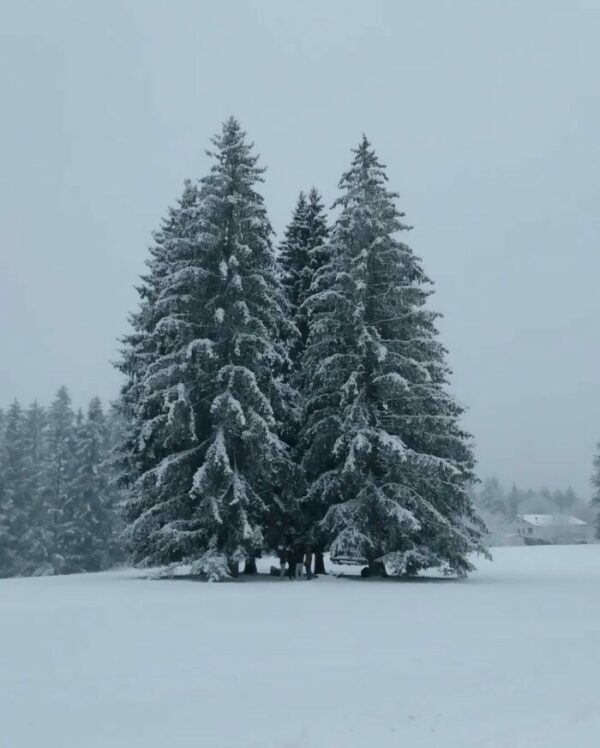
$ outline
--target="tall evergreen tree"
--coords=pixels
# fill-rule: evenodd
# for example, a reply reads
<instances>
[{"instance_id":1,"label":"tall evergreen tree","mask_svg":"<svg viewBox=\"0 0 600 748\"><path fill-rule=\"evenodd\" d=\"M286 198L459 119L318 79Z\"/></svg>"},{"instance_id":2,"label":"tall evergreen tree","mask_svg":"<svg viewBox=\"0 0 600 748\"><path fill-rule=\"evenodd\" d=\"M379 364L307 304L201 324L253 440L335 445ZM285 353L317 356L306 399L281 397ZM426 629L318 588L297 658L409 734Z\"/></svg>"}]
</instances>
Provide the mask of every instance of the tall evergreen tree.
<instances>
[{"instance_id":1,"label":"tall evergreen tree","mask_svg":"<svg viewBox=\"0 0 600 748\"><path fill-rule=\"evenodd\" d=\"M108 474L103 468L108 453L108 434L106 421L100 400L96 397L91 400L86 417L78 413L75 434L74 466L70 483L63 509L63 516L60 528L60 552L64 560L63 571L67 573L89 571L98 571L108 566L112 524Z\"/></svg>"},{"instance_id":2,"label":"tall evergreen tree","mask_svg":"<svg viewBox=\"0 0 600 748\"><path fill-rule=\"evenodd\" d=\"M507 518L511 521L517 517L520 508L526 498L523 492L513 483L509 492L506 496L505 503L505 513Z\"/></svg>"},{"instance_id":3,"label":"tall evergreen tree","mask_svg":"<svg viewBox=\"0 0 600 748\"><path fill-rule=\"evenodd\" d=\"M46 425L46 411L35 400L29 407L25 414L24 433L24 444L26 464L26 490L29 508L24 543L26 551L23 557L23 573L32 575L47 559L47 544L44 539L47 531L45 524L46 519L42 491L42 484L44 468L44 437Z\"/></svg>"},{"instance_id":4,"label":"tall evergreen tree","mask_svg":"<svg viewBox=\"0 0 600 748\"><path fill-rule=\"evenodd\" d=\"M121 368L130 378L123 392L124 409L133 422L125 450L129 498L126 504L129 538L136 563L162 563L185 559L195 561L197 569L217 578L267 545L281 532L287 511L283 493L294 472L287 450L279 435L281 423L287 418L291 393L280 378L288 360L283 342L293 334L283 314L284 301L271 244L271 229L261 196L256 189L263 172L236 119L227 120L220 135L214 138L213 166L197 190L188 184L184 197L159 235L144 283L140 311L133 319L134 334L126 340Z\"/></svg>"},{"instance_id":5,"label":"tall evergreen tree","mask_svg":"<svg viewBox=\"0 0 600 748\"><path fill-rule=\"evenodd\" d=\"M65 529L69 522L66 511L74 467L74 452L75 444L74 415L71 405L71 399L67 388L63 386L59 390L48 411L48 418L44 438L44 464L41 479L41 504L40 511L43 531L39 536L40 546L36 549L41 561L37 573L63 573L65 562L63 554Z\"/></svg>"},{"instance_id":6,"label":"tall evergreen tree","mask_svg":"<svg viewBox=\"0 0 600 748\"><path fill-rule=\"evenodd\" d=\"M110 510L110 519L112 528L107 551L109 564L113 565L122 562L126 559L126 552L122 540L124 525L121 509L123 499L122 478L119 465L123 462L120 458L120 450L126 439L127 426L119 400L110 403L106 413L107 442L108 441L106 458L101 465L100 469L106 476L108 486Z\"/></svg>"},{"instance_id":7,"label":"tall evergreen tree","mask_svg":"<svg viewBox=\"0 0 600 748\"><path fill-rule=\"evenodd\" d=\"M565 514L577 503L577 497L571 486L566 491L562 490L554 490L551 497L553 503L560 514Z\"/></svg>"},{"instance_id":8,"label":"tall evergreen tree","mask_svg":"<svg viewBox=\"0 0 600 748\"><path fill-rule=\"evenodd\" d=\"M309 332L309 310L306 304L315 275L325 264L328 258L327 241L329 233L326 214L321 198L316 188L312 188L307 196L301 191L280 248L279 260L282 271L283 285L288 305L288 313L298 332L290 341L290 351L291 369L287 376L299 393L301 398L306 387L305 372L302 363ZM287 540L310 539L309 529L314 519L305 505L303 512L299 513L294 522L296 538ZM301 410L293 413L293 421L287 424L285 434L292 447L293 453L298 458L298 435L301 428ZM312 540L315 547L315 573L325 574L325 569L322 549L314 536Z\"/></svg>"},{"instance_id":9,"label":"tall evergreen tree","mask_svg":"<svg viewBox=\"0 0 600 748\"><path fill-rule=\"evenodd\" d=\"M393 573L412 574L432 566L462 575L472 568L468 555L473 551L485 552L481 540L482 524L474 511L469 492L474 464L469 438L459 425L462 409L447 392L449 369L445 359L446 351L437 339L436 315L425 306L432 287L417 257L398 235L407 229L395 205L396 195L388 190L386 173L367 140L363 137L350 168L340 181L341 196L336 203L340 210L329 244L330 261L316 274L307 307L310 312L310 331L303 363L307 374L306 420L302 436L304 466L311 483L306 502L311 514L320 507L321 525L334 556L364 557L372 566L381 559Z\"/></svg>"},{"instance_id":10,"label":"tall evergreen tree","mask_svg":"<svg viewBox=\"0 0 600 748\"><path fill-rule=\"evenodd\" d=\"M189 494L192 478L201 454L201 442L195 428L208 416L208 409L196 392L206 378L206 362L212 354L209 343L197 339L197 320L203 304L196 289L205 272L197 235L198 189L187 180L182 195L154 236L155 242L151 248L148 269L138 290L141 298L139 310L131 317L133 332L124 339L123 355L119 367L127 378L118 406L125 425L123 442L118 461L119 480L126 496L123 515L126 526L125 537L134 563L163 564L184 559L195 550L194 537L185 533L184 522L192 516L193 509Z\"/></svg>"},{"instance_id":11,"label":"tall evergreen tree","mask_svg":"<svg viewBox=\"0 0 600 748\"><path fill-rule=\"evenodd\" d=\"M319 194L316 189L312 188L307 198L302 191L299 196L290 223L287 228L280 250L280 261L283 272L283 283L292 319L300 335L293 339L290 354L296 373L301 367L301 362L309 331L308 310L305 304L310 294L310 288L315 274L325 263L328 257L326 243L329 233L325 210Z\"/></svg>"},{"instance_id":12,"label":"tall evergreen tree","mask_svg":"<svg viewBox=\"0 0 600 748\"><path fill-rule=\"evenodd\" d=\"M15 400L6 412L4 427L4 435L0 457L0 473L2 477L2 486L0 500L0 576L11 576L21 573L24 548L23 540L27 526L28 500L26 489L26 454L24 442L24 415L19 402Z\"/></svg>"}]
</instances>

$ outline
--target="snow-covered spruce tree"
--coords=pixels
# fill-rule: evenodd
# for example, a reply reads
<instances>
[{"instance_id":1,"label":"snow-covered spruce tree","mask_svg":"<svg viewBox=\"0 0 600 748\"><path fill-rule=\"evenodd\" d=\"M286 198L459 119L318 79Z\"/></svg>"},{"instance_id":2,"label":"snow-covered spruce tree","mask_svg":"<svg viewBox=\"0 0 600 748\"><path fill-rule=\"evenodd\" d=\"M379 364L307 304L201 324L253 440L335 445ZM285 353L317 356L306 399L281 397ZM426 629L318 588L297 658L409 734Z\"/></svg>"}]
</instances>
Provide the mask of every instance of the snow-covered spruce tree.
<instances>
[{"instance_id":1,"label":"snow-covered spruce tree","mask_svg":"<svg viewBox=\"0 0 600 748\"><path fill-rule=\"evenodd\" d=\"M197 317L202 314L202 302L197 292L205 272L197 230L198 190L187 180L182 195L155 235L148 262L148 271L139 287L140 307L130 320L134 331L125 338L119 368L127 377L118 405L124 425L122 443L117 452L118 479L125 496L123 503L124 539L134 562L139 564L160 565L182 560L194 552L197 545L193 536L186 532L194 510L189 495L192 478L202 453L202 434L198 432L208 415L208 409L199 392L206 380L206 362L212 354L209 341L197 340Z\"/></svg>"},{"instance_id":2,"label":"snow-covered spruce tree","mask_svg":"<svg viewBox=\"0 0 600 748\"><path fill-rule=\"evenodd\" d=\"M44 408L35 400L29 407L25 413L23 442L24 442L26 465L26 491L28 499L28 510L27 527L24 540L25 551L23 555L23 573L29 575L35 573L37 569L47 561L47 552L44 537L46 532L45 519L42 491L42 479L44 468L44 437L46 426L46 413Z\"/></svg>"},{"instance_id":3,"label":"snow-covered spruce tree","mask_svg":"<svg viewBox=\"0 0 600 748\"><path fill-rule=\"evenodd\" d=\"M124 526L122 514L120 510L124 496L119 473L120 451L125 439L127 426L119 400L110 403L106 411L107 447L106 457L100 467L101 471L105 474L108 487L112 530L108 541L107 554L108 562L111 567L126 560L126 550L123 544L123 534Z\"/></svg>"},{"instance_id":4,"label":"snow-covered spruce tree","mask_svg":"<svg viewBox=\"0 0 600 748\"><path fill-rule=\"evenodd\" d=\"M299 196L291 219L280 247L279 261L282 272L283 285L288 305L288 313L298 332L289 342L291 369L287 376L301 396L305 388L305 373L302 363L309 330L309 311L306 305L315 273L324 266L328 257L326 244L329 233L326 214L321 198L316 188L312 188L307 197L302 191ZM295 539L311 540L315 548L315 573L325 573L322 549L310 528L315 522L305 508L294 520ZM294 420L287 424L285 434L292 448L292 453L298 458L298 436L301 429L301 409L298 414L294 411ZM288 542L294 541L290 536Z\"/></svg>"},{"instance_id":5,"label":"snow-covered spruce tree","mask_svg":"<svg viewBox=\"0 0 600 748\"><path fill-rule=\"evenodd\" d=\"M25 549L23 541L27 527L28 501L26 490L26 456L24 441L24 416L20 404L15 400L8 409L4 421L4 436L2 440L2 451L0 455L0 473L2 482L0 500L0 576L13 576L21 573L23 564L22 560Z\"/></svg>"},{"instance_id":6,"label":"snow-covered spruce tree","mask_svg":"<svg viewBox=\"0 0 600 748\"><path fill-rule=\"evenodd\" d=\"M74 469L75 427L70 395L67 388L63 386L59 390L48 410L47 423L44 434L43 455L43 466L40 482L40 506L39 510L40 528L36 553L40 564L34 573L43 574L62 573L64 568L64 559L61 554L61 548L64 524L69 522L65 512Z\"/></svg>"},{"instance_id":7,"label":"snow-covered spruce tree","mask_svg":"<svg viewBox=\"0 0 600 748\"><path fill-rule=\"evenodd\" d=\"M127 442L126 461L131 493L126 508L134 560L143 564L186 560L194 562L194 569L215 579L237 569L237 564L276 542L280 538L289 508L284 495L296 472L278 432L281 424L287 417L291 393L280 377L288 361L283 342L293 334L284 314L284 302L271 243L271 229L261 197L255 188L263 173L237 121L232 118L225 123L221 134L214 138L213 165L209 174L201 180L188 207L183 201L159 236L143 289L141 311L133 318L135 333L127 339L121 368L130 376L123 393L124 410L133 423Z\"/></svg>"},{"instance_id":8,"label":"snow-covered spruce tree","mask_svg":"<svg viewBox=\"0 0 600 748\"><path fill-rule=\"evenodd\" d=\"M78 416L75 434L74 467L63 508L58 541L60 554L64 560L63 573L71 573L101 570L109 565L109 548L113 526L111 501L108 476L104 466L108 450L108 433L106 421L100 400L96 397L91 400L86 417Z\"/></svg>"},{"instance_id":9,"label":"snow-covered spruce tree","mask_svg":"<svg viewBox=\"0 0 600 748\"><path fill-rule=\"evenodd\" d=\"M211 341L210 373L201 394L209 402L207 441L202 460L194 476L191 496L196 505L197 530L206 552L198 567L214 566L214 560L227 559L234 573L239 559L247 558L266 547L273 547L280 539L290 512L295 468L279 435L282 423L287 422L294 399L291 389L280 378L288 363L283 340L289 340L294 328L286 319L285 304L271 242L272 231L261 196L256 189L264 174L236 119L229 118L220 135L214 138L213 166L209 175L201 180L198 227L207 275L199 296L205 301L200 326L201 339Z\"/></svg>"},{"instance_id":10,"label":"snow-covered spruce tree","mask_svg":"<svg viewBox=\"0 0 600 748\"><path fill-rule=\"evenodd\" d=\"M309 301L310 330L304 361L307 377L305 426L302 433L303 463L311 484L304 504L312 516L318 513L333 556L364 557L372 566L381 560L392 574L412 574L431 566L462 575L472 568L468 555L474 551L486 553L480 539L483 527L474 510L468 490L473 480L474 461L469 440L459 423L462 409L447 392L448 367L443 346L437 341L436 315L425 306L432 287L414 253L398 236L406 228L395 205L396 195L388 190L386 173L367 140L363 137L350 168L340 181L339 213L330 241L331 260L316 274Z\"/></svg>"},{"instance_id":11,"label":"snow-covered spruce tree","mask_svg":"<svg viewBox=\"0 0 600 748\"><path fill-rule=\"evenodd\" d=\"M290 351L294 374L298 378L309 329L308 324L308 311L305 305L314 275L325 263L328 256L326 242L329 234L325 210L319 194L316 189L312 188L307 198L302 191L299 196L290 222L281 245L279 259L283 273L283 284L292 319L300 335L293 339Z\"/></svg>"}]
</instances>

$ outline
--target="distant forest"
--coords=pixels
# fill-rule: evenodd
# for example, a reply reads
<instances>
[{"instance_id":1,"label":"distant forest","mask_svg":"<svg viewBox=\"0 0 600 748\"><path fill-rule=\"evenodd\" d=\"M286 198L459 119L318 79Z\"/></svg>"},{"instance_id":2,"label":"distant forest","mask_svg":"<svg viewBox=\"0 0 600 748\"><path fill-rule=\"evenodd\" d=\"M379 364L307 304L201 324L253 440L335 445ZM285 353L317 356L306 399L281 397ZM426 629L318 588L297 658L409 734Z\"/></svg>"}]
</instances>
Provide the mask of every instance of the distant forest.
<instances>
[{"instance_id":1,"label":"distant forest","mask_svg":"<svg viewBox=\"0 0 600 748\"><path fill-rule=\"evenodd\" d=\"M16 399L5 412L0 409L0 577L57 574L97 571L108 568L123 558L119 545L120 525L116 509L119 495L110 458L113 447L120 439L121 421L115 407L104 408L99 398L93 398L85 411L73 409L68 389L62 386L49 406L35 402L24 408Z\"/></svg>"},{"instance_id":2,"label":"distant forest","mask_svg":"<svg viewBox=\"0 0 600 748\"><path fill-rule=\"evenodd\" d=\"M16 400L5 410L0 410L0 576L39 575L85 572L106 569L126 559L120 538L122 527L118 507L121 497L112 455L123 437L123 418L113 403L104 408L99 398L93 398L85 411L73 408L68 388L62 386L53 401L46 406L35 402L25 408ZM489 477L473 488L473 502L493 533L509 527L519 513L572 514L592 524L596 517L595 507L577 495L573 489L525 489L514 484L507 488L497 477Z\"/></svg>"},{"instance_id":3,"label":"distant forest","mask_svg":"<svg viewBox=\"0 0 600 748\"><path fill-rule=\"evenodd\" d=\"M473 490L474 503L492 533L498 533L511 528L518 514L570 514L591 524L596 521L597 512L594 505L583 499L570 487L563 489L553 489L546 487L535 489L525 489L513 483L508 489L496 476L487 478Z\"/></svg>"}]
</instances>

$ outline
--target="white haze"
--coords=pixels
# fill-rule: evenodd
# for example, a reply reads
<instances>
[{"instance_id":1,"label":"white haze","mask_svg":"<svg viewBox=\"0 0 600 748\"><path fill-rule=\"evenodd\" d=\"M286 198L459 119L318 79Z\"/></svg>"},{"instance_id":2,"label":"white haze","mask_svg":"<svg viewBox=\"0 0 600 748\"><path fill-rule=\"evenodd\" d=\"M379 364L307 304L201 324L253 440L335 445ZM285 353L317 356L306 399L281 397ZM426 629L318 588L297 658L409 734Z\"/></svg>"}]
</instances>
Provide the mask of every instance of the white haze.
<instances>
[{"instance_id":1,"label":"white haze","mask_svg":"<svg viewBox=\"0 0 600 748\"><path fill-rule=\"evenodd\" d=\"M226 115L235 114L255 141L269 170L264 190L273 224L280 233L300 189L316 184L330 204L352 148L365 130L386 165L413 230L409 239L437 286L434 304L446 316L440 327L454 369L453 390L469 409L466 424L476 437L480 471L526 485L569 485L586 494L594 445L600 434L598 319L600 127L597 72L600 67L600 2L355 2L331 0L325 3L154 1L85 3L5 0L0 7L0 166L0 407L15 397L48 401L61 382L68 384L78 404L97 393L107 400L117 394L120 376L109 365L136 299L133 287L141 271L151 233L181 189L184 177L202 175L207 165L204 149Z\"/></svg>"}]
</instances>

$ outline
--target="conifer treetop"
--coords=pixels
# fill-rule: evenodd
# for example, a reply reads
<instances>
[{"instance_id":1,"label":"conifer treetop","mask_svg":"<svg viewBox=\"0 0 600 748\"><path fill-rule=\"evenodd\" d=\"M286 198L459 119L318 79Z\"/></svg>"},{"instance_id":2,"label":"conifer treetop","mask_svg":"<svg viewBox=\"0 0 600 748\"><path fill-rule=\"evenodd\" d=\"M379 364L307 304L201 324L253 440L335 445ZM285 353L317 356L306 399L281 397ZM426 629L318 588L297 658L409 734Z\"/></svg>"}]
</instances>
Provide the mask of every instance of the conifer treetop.
<instances>
[{"instance_id":1,"label":"conifer treetop","mask_svg":"<svg viewBox=\"0 0 600 748\"><path fill-rule=\"evenodd\" d=\"M398 235L409 228L396 206L397 194L387 189L387 175L365 135L340 181L341 194L334 204L341 209L331 234L328 262L317 272L306 304L310 314L310 330L303 364L307 371L306 416L302 439L304 464L311 481L306 503L315 511L320 504L326 515L320 526L328 536L332 554L361 556L370 561L380 558L399 573L413 573L420 568L437 566L462 573L470 568L467 553L481 549L479 524L465 487L473 480L473 459L468 436L458 424L462 410L446 390L449 371L443 346L437 341L436 316L425 304L432 288L419 260Z\"/></svg>"},{"instance_id":2,"label":"conifer treetop","mask_svg":"<svg viewBox=\"0 0 600 748\"><path fill-rule=\"evenodd\" d=\"M290 407L289 386L281 379L288 362L285 342L293 326L287 319L271 241L272 230L258 186L265 172L237 120L229 118L212 141L210 171L195 185L186 183L183 197L167 217L152 249L148 275L144 280L139 311L132 317L134 331L125 341L122 368L129 377L122 397L131 425L122 454L125 480L127 532L136 563L165 563L187 560L214 577L225 570L237 558L248 557L266 545L283 510L284 475L294 471L278 432Z\"/></svg>"}]
</instances>

